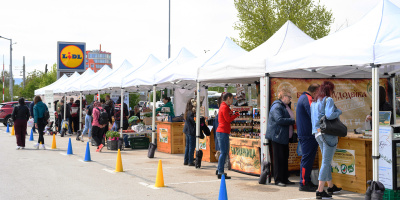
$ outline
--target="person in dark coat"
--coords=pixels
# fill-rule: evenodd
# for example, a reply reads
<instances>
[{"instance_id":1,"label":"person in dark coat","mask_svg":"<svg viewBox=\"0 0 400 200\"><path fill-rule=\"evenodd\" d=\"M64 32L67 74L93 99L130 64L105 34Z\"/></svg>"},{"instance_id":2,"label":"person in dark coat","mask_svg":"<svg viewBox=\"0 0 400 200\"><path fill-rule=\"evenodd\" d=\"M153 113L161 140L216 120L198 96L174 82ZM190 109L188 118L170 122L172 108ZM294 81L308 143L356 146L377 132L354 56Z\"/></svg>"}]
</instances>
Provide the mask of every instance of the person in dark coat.
<instances>
[{"instance_id":1,"label":"person in dark coat","mask_svg":"<svg viewBox=\"0 0 400 200\"><path fill-rule=\"evenodd\" d=\"M266 139L270 140L272 141L273 159L273 166L275 185L283 187L294 184L295 183L288 180L289 175L288 170L289 148L289 139L293 134L293 125L295 124L295 120L292 112L289 106L292 98L290 90L286 89L280 89L278 96L279 99L273 102L270 110L268 122L267 126Z\"/></svg>"},{"instance_id":2,"label":"person in dark coat","mask_svg":"<svg viewBox=\"0 0 400 200\"><path fill-rule=\"evenodd\" d=\"M39 145L41 144L42 148L45 149L44 139L43 134L44 136L44 129L47 123L46 119L45 118L45 112L48 111L48 108L46 104L42 102L42 100L40 96L36 96L34 99L35 106L34 107L34 121L35 125L38 130L39 134L38 143L34 145L34 148L39 149Z\"/></svg>"},{"instance_id":3,"label":"person in dark coat","mask_svg":"<svg viewBox=\"0 0 400 200\"><path fill-rule=\"evenodd\" d=\"M320 86L319 84L311 84L308 88L308 90L301 95L298 100L296 110L296 119L297 130L299 141L298 145L300 145L302 155L300 167L300 182L299 191L315 192L319 186L313 184L311 181L311 173L313 165L318 148L318 144L312 132L311 114L310 107L313 99L317 91Z\"/></svg>"},{"instance_id":4,"label":"person in dark coat","mask_svg":"<svg viewBox=\"0 0 400 200\"><path fill-rule=\"evenodd\" d=\"M26 106L24 98L20 98L18 102L20 104L13 108L12 115L11 115L14 122L14 129L17 142L17 146L16 148L17 150L26 148L25 147L25 140L27 128L27 122L30 116L29 108Z\"/></svg>"},{"instance_id":5,"label":"person in dark coat","mask_svg":"<svg viewBox=\"0 0 400 200\"><path fill-rule=\"evenodd\" d=\"M33 113L34 102L31 102L29 106L29 109L30 115L29 119L34 118L34 111ZM35 126L33 126L32 129L33 133L36 133Z\"/></svg>"},{"instance_id":6,"label":"person in dark coat","mask_svg":"<svg viewBox=\"0 0 400 200\"><path fill-rule=\"evenodd\" d=\"M193 98L192 98L188 100L186 107L184 116L185 122L184 128L183 131L185 133L186 139L185 150L184 161L184 165L195 166L194 161L194 152L196 144L196 126L194 118L195 118L196 110L194 109L196 109L193 105L194 101L195 102Z\"/></svg>"},{"instance_id":7,"label":"person in dark coat","mask_svg":"<svg viewBox=\"0 0 400 200\"><path fill-rule=\"evenodd\" d=\"M64 101L63 99L59 102L61 103L60 106L60 112L62 121L61 124L62 126L64 119ZM71 117L71 108L68 103L67 105L66 103L66 121L70 121L69 120ZM72 134L72 129L69 124L68 127L68 133L71 134Z\"/></svg>"},{"instance_id":8,"label":"person in dark coat","mask_svg":"<svg viewBox=\"0 0 400 200\"><path fill-rule=\"evenodd\" d=\"M394 119L393 115L397 113L393 113L393 108L391 104L386 101L386 92L384 87L383 86L379 86L379 111L389 111L393 114L391 114L390 123L392 126L394 123ZM367 117L367 121L369 121L372 128L372 111Z\"/></svg>"}]
</instances>

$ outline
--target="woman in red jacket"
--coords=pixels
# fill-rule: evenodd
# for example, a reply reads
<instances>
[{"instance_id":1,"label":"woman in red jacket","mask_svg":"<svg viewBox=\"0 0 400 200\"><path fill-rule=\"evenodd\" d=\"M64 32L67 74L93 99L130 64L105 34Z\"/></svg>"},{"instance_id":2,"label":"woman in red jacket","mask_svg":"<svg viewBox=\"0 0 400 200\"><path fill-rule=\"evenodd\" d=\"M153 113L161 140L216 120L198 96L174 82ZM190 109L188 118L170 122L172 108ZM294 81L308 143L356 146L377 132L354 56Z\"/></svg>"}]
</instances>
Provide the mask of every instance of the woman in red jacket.
<instances>
[{"instance_id":1,"label":"woman in red jacket","mask_svg":"<svg viewBox=\"0 0 400 200\"><path fill-rule=\"evenodd\" d=\"M221 99L222 97L222 102L219 109L218 116L218 122L219 124L217 130L217 135L218 141L220 148L220 156L218 162L218 179L221 179L222 174L226 175L225 176L225 179L229 179L232 177L227 176L224 172L224 168L225 160L229 150L229 137L231 130L231 123L237 116L238 118L239 113L237 113L233 114L233 113L229 107L233 102L233 95L230 93L224 93L226 94L222 94Z\"/></svg>"}]
</instances>

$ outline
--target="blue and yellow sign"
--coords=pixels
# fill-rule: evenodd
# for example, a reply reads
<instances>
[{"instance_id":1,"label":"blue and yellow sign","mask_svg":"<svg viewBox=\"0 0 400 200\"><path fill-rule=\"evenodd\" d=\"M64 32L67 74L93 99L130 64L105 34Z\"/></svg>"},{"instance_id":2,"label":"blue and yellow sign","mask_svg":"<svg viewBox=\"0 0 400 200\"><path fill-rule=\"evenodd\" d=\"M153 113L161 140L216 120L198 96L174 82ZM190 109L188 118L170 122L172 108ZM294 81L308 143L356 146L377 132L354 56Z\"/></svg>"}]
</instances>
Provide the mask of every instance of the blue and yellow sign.
<instances>
[{"instance_id":1,"label":"blue and yellow sign","mask_svg":"<svg viewBox=\"0 0 400 200\"><path fill-rule=\"evenodd\" d=\"M61 71L84 71L85 69L85 43L63 42L58 42L58 70Z\"/></svg>"}]
</instances>

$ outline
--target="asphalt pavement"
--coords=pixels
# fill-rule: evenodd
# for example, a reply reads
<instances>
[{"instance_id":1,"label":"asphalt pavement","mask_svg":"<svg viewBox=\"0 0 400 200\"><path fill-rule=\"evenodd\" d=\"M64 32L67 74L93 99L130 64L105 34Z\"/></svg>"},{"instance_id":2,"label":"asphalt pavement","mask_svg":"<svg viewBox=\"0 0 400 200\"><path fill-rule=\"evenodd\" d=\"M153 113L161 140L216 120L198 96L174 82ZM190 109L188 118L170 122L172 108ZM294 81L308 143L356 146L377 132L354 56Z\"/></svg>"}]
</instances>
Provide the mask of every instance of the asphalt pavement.
<instances>
[{"instance_id":1,"label":"asphalt pavement","mask_svg":"<svg viewBox=\"0 0 400 200\"><path fill-rule=\"evenodd\" d=\"M37 142L38 134L34 134L35 142L29 140L29 136L26 137L26 148L22 150L16 150L16 137L6 133L6 127L0 125L0 200L17 199L145 199L163 200L168 199L218 199L221 181L217 179L215 174L217 163L202 162L201 170L183 165L183 154L168 154L155 151L155 158L151 159L147 158L147 150L140 150L124 149L121 153L124 172L114 172L116 166L117 152L109 150L105 147L101 153L95 152L96 147L90 146L92 162L83 162L87 143L87 136L84 142L76 141L74 136L61 137L57 134L56 139L57 149L51 149L52 141L52 135L45 135L45 142L46 150L37 150L32 147ZM258 177L243 174L231 171L226 172L233 178L226 181L228 199L315 199L315 192L298 192L299 177L291 176L290 180L297 183L293 186L281 187L273 185L258 185ZM166 187L160 188L154 188L159 160L162 160L163 176ZM344 191L339 195L335 195L333 199L364 199L364 195L350 192ZM73 155L66 155L69 137L72 141Z\"/></svg>"}]
</instances>

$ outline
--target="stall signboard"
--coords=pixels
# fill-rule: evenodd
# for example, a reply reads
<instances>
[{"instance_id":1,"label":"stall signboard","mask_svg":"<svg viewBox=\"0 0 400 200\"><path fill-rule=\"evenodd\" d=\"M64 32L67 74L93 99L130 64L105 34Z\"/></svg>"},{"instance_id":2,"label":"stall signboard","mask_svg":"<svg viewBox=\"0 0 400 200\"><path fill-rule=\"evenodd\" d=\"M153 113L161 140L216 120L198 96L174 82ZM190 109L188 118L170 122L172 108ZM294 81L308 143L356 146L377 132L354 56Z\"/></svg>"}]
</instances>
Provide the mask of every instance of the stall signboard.
<instances>
[{"instance_id":1,"label":"stall signboard","mask_svg":"<svg viewBox=\"0 0 400 200\"><path fill-rule=\"evenodd\" d=\"M62 42L58 41L57 44L57 73L59 78L60 76L60 72L69 73L77 71L78 72L83 72L85 71L86 47L86 43L80 42Z\"/></svg>"},{"instance_id":2,"label":"stall signboard","mask_svg":"<svg viewBox=\"0 0 400 200\"><path fill-rule=\"evenodd\" d=\"M45 92L45 96L44 100L47 106L49 111L50 117L49 121L51 121L55 122L54 103L54 97L53 90L46 90Z\"/></svg>"},{"instance_id":3,"label":"stall signboard","mask_svg":"<svg viewBox=\"0 0 400 200\"><path fill-rule=\"evenodd\" d=\"M271 90L271 97L270 102L271 104L278 99L278 91L283 88L286 88L290 90L292 94L292 103L291 108L296 115L296 108L298 99L302 93L306 91L311 84L316 83L321 84L325 81L331 81L335 86L334 92L331 96L334 101L336 106L342 111L342 115L340 117L341 121L347 126L348 130L351 130L363 127L366 116L371 113L372 103L372 86L371 79L300 79L278 78L270 78ZM386 89L386 93L388 94L388 79L380 79L380 85Z\"/></svg>"},{"instance_id":4,"label":"stall signboard","mask_svg":"<svg viewBox=\"0 0 400 200\"><path fill-rule=\"evenodd\" d=\"M206 150L207 148L207 137L204 137L204 139L199 139L199 149L201 149Z\"/></svg>"},{"instance_id":5,"label":"stall signboard","mask_svg":"<svg viewBox=\"0 0 400 200\"><path fill-rule=\"evenodd\" d=\"M355 176L355 152L354 150L340 149L336 149L331 165L332 167L332 172L335 173L351 175Z\"/></svg>"},{"instance_id":6,"label":"stall signboard","mask_svg":"<svg viewBox=\"0 0 400 200\"><path fill-rule=\"evenodd\" d=\"M113 90L110 94L110 99L114 101L114 102L118 102L117 101L121 95L121 91L119 90ZM126 103L128 106L128 110L129 108L129 93L125 92L124 95L124 101L123 99L124 103Z\"/></svg>"},{"instance_id":7,"label":"stall signboard","mask_svg":"<svg viewBox=\"0 0 400 200\"><path fill-rule=\"evenodd\" d=\"M379 152L380 156L379 161L379 181L384 185L386 189L393 189L393 174L392 145L392 135L391 126L380 126L379 129Z\"/></svg>"},{"instance_id":8,"label":"stall signboard","mask_svg":"<svg viewBox=\"0 0 400 200\"><path fill-rule=\"evenodd\" d=\"M260 153L259 140L255 139L236 138L232 137L230 139L230 151L229 153L230 157L231 169L233 170L242 172L250 174L254 174L258 175L261 174Z\"/></svg>"},{"instance_id":9,"label":"stall signboard","mask_svg":"<svg viewBox=\"0 0 400 200\"><path fill-rule=\"evenodd\" d=\"M390 125L391 112L389 111L379 111L379 125Z\"/></svg>"},{"instance_id":10,"label":"stall signboard","mask_svg":"<svg viewBox=\"0 0 400 200\"><path fill-rule=\"evenodd\" d=\"M164 143L168 143L168 129L164 128L159 128L159 141Z\"/></svg>"}]
</instances>

